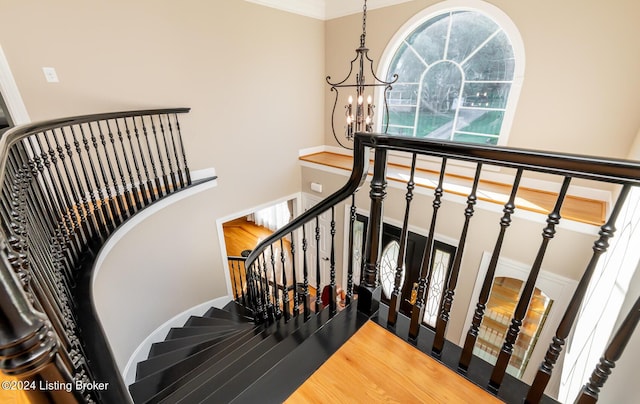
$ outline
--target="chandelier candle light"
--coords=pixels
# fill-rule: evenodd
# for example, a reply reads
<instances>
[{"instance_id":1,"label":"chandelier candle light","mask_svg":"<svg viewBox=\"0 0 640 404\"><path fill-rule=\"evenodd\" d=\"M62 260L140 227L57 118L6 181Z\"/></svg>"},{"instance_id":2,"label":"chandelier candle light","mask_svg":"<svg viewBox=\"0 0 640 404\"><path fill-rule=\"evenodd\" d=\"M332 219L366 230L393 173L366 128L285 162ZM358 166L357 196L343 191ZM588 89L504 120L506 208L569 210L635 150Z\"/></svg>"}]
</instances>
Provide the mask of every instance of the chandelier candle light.
<instances>
[{"instance_id":1,"label":"chandelier candle light","mask_svg":"<svg viewBox=\"0 0 640 404\"><path fill-rule=\"evenodd\" d=\"M348 140L352 140L355 133L360 132L372 132L375 108L372 95L376 87L383 87L383 91L385 122L384 132L386 132L388 123L388 107L387 96L393 85L398 79L398 75L394 74L391 81L380 80L375 74L373 67L373 61L368 55L369 49L365 46L366 31L367 1L364 0L363 13L362 33L360 37L360 47L356 49L356 56L350 63L350 69L346 78L338 82L331 82L331 77L327 75L326 80L335 94L331 121L333 134L336 140L342 147L349 148L342 143L336 134L335 125L335 114L338 101L340 88L346 88L350 92L345 109L345 135ZM369 69L373 78L373 83L366 83L364 74L365 58L369 65ZM354 71L354 64L358 60L358 71L355 75L355 84L345 84L351 77ZM365 94L365 90L369 90L369 94ZM355 90L355 100L353 94Z\"/></svg>"}]
</instances>

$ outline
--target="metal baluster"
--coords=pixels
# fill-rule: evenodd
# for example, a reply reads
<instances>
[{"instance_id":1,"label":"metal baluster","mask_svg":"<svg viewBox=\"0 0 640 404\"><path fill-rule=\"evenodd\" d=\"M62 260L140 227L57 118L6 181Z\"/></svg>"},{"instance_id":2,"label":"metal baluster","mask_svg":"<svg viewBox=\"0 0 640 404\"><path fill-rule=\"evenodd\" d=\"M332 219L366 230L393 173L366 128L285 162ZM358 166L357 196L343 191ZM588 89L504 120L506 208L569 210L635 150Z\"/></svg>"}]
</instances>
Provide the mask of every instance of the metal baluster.
<instances>
[{"instance_id":1,"label":"metal baluster","mask_svg":"<svg viewBox=\"0 0 640 404\"><path fill-rule=\"evenodd\" d=\"M239 299L237 288L236 274L235 276L236 271L235 260L230 258L229 256L228 263L230 264L229 267L231 275L231 283L233 288L233 292L234 300L237 302Z\"/></svg>"},{"instance_id":2,"label":"metal baluster","mask_svg":"<svg viewBox=\"0 0 640 404\"><path fill-rule=\"evenodd\" d=\"M120 147L122 151L122 158L125 164L126 174L128 174L129 180L129 186L131 199L134 201L136 210L137 211L141 210L143 205L140 200L140 193L135 183L134 175L129 162L128 154L126 150L122 132L120 126L118 118L113 119L117 132ZM139 176L139 172L137 162L135 162L135 167ZM130 132L127 135L130 145L131 143ZM135 156L132 149L133 160L135 161ZM117 152L115 152L115 146L114 151L116 154L117 159ZM141 178L140 180L141 184L142 182Z\"/></svg>"},{"instance_id":3,"label":"metal baluster","mask_svg":"<svg viewBox=\"0 0 640 404\"><path fill-rule=\"evenodd\" d=\"M74 144L77 155L77 159L80 163L85 189L81 186L82 182L76 173L76 177L80 188L83 193L83 201L88 218L90 223L94 229L94 233L102 240L106 239L108 233L104 225L105 221L105 218L101 216L102 212L97 206L94 190L83 158L82 157L82 149L77 137L76 132L73 126L70 126L69 129L72 135L73 144ZM68 146L67 150L71 161L74 161L70 148ZM88 159L91 163L91 156L88 155ZM88 201L86 197L87 193L90 196ZM81 125L78 126L82 129Z\"/></svg>"},{"instance_id":4,"label":"metal baluster","mask_svg":"<svg viewBox=\"0 0 640 404\"><path fill-rule=\"evenodd\" d=\"M410 176L406 186L407 190L405 198L405 209L403 223L401 233L395 274L394 285L389 305L389 311L387 321L387 327L394 327L397 321L397 316L400 308L401 298L401 291L402 287L401 282L406 260L406 247L408 236L408 227L411 202L413 198L413 191L415 187L414 177L416 165L417 155L413 152L410 172Z\"/></svg>"},{"instance_id":5,"label":"metal baluster","mask_svg":"<svg viewBox=\"0 0 640 404\"><path fill-rule=\"evenodd\" d=\"M302 231L303 235L302 242L303 266L303 309L304 321L307 321L310 317L310 300L309 289L308 274L307 251L307 243L305 225L302 225Z\"/></svg>"},{"instance_id":6,"label":"metal baluster","mask_svg":"<svg viewBox=\"0 0 640 404\"><path fill-rule=\"evenodd\" d=\"M191 185L192 183L190 172L187 161L186 153L185 152L183 139L179 122L178 116L179 115L175 114L175 118L176 126L178 133L178 138L183 159L184 169L184 173L187 185Z\"/></svg>"},{"instance_id":7,"label":"metal baluster","mask_svg":"<svg viewBox=\"0 0 640 404\"><path fill-rule=\"evenodd\" d=\"M169 147L167 142L166 135L163 122L162 121L162 116L158 115L158 119L160 124L160 128L161 132L167 159L167 164L169 172L169 176L171 180L172 190L173 193L177 188L177 184L174 171L173 171L172 160Z\"/></svg>"},{"instance_id":8,"label":"metal baluster","mask_svg":"<svg viewBox=\"0 0 640 404\"><path fill-rule=\"evenodd\" d=\"M163 196L162 184L159 176L158 175L153 154L153 150L148 138L148 134L147 129L145 122L144 116L140 117L142 124L143 134L147 148L149 158L155 183L155 187L151 184L149 184L149 188L151 195L151 200L154 201L158 198ZM148 118L151 119L152 126L153 128L153 121L152 116Z\"/></svg>"},{"instance_id":9,"label":"metal baluster","mask_svg":"<svg viewBox=\"0 0 640 404\"><path fill-rule=\"evenodd\" d=\"M603 387L616 363L622 355L632 335L640 320L640 296L632 308L623 321L621 325L614 335L599 363L594 370L588 382L582 388L575 402L577 404L594 404L597 402L601 388Z\"/></svg>"},{"instance_id":10,"label":"metal baluster","mask_svg":"<svg viewBox=\"0 0 640 404\"><path fill-rule=\"evenodd\" d=\"M51 174L50 165L53 166L53 172L56 176L51 176L52 182L56 191L59 195L61 201L64 200L64 205L63 214L70 239L75 245L75 250L79 252L82 248L78 230L78 218L75 210L73 207L74 205L69 198L69 194L65 191L64 182L57 163L56 153L46 132L42 133L48 148L49 159L45 159L45 165Z\"/></svg>"},{"instance_id":11,"label":"metal baluster","mask_svg":"<svg viewBox=\"0 0 640 404\"><path fill-rule=\"evenodd\" d=\"M64 128L58 128L64 143L64 149L58 142L58 137L55 135L56 131L52 130L60 157L61 163L65 171L67 183L74 199L74 207L79 213L81 222L81 226L86 240L90 240L96 233L96 227L93 221L85 191L81 181L74 161L72 149L65 132ZM71 167L71 172L68 171L64 153L65 149L67 154L69 163Z\"/></svg>"},{"instance_id":12,"label":"metal baluster","mask_svg":"<svg viewBox=\"0 0 640 404\"><path fill-rule=\"evenodd\" d=\"M131 118L137 145L138 149L141 159L141 163L144 171L144 175L146 179L146 190L148 193L150 201L154 201L153 182L149 174L148 168L145 157L144 152L140 138L138 127L134 118ZM149 155L149 156L151 160L151 155ZM144 202L147 204L149 202ZM142 117L139 118L142 120ZM126 125L126 119L125 122Z\"/></svg>"},{"instance_id":13,"label":"metal baluster","mask_svg":"<svg viewBox=\"0 0 640 404\"><path fill-rule=\"evenodd\" d=\"M356 219L355 192L351 197L350 215L349 226L348 252L347 275L347 287L345 301L345 305L349 305L353 298L353 291L354 287L353 282L353 273L354 269L353 265L354 257L354 226Z\"/></svg>"},{"instance_id":14,"label":"metal baluster","mask_svg":"<svg viewBox=\"0 0 640 404\"><path fill-rule=\"evenodd\" d=\"M291 242L291 253L292 273L293 295L293 309L292 311L294 316L297 317L299 313L299 301L298 288L296 268L295 243L294 232L290 232Z\"/></svg>"},{"instance_id":15,"label":"metal baluster","mask_svg":"<svg viewBox=\"0 0 640 404\"><path fill-rule=\"evenodd\" d=\"M105 122L107 129L113 155L114 159L116 163L116 167L119 175L122 188L122 193L121 195L124 200L124 212L126 212L128 218L136 212L136 205L132 199L131 192L128 187L125 175L123 171L115 144L115 138L109 121L107 120L103 122Z\"/></svg>"},{"instance_id":16,"label":"metal baluster","mask_svg":"<svg viewBox=\"0 0 640 404\"><path fill-rule=\"evenodd\" d=\"M177 176L180 188L184 188L185 184L182 175L182 171L180 168L180 160L178 154L178 150L176 146L171 119L170 115L166 115L170 137L176 163L176 171L175 176Z\"/></svg>"},{"instance_id":17,"label":"metal baluster","mask_svg":"<svg viewBox=\"0 0 640 404\"><path fill-rule=\"evenodd\" d=\"M242 274L245 273L246 275L246 269L244 269L246 261L244 259L238 262L238 277L240 282L241 300L243 306L246 306L247 304L246 296L245 291L245 285L247 284L246 280L243 280ZM248 291L248 286L247 289Z\"/></svg>"},{"instance_id":18,"label":"metal baluster","mask_svg":"<svg viewBox=\"0 0 640 404\"><path fill-rule=\"evenodd\" d=\"M43 194L42 199L48 202L48 207L44 209L48 216L53 229L55 244L59 249L60 259L70 262L73 260L73 251L63 247L70 242L62 215L63 210L61 201L58 198L52 191L53 185L49 176L50 172L45 167L43 160L43 151L34 144L35 135L27 138L24 145L28 145L35 164L35 169L38 170L41 183L39 188Z\"/></svg>"},{"instance_id":19,"label":"metal baluster","mask_svg":"<svg viewBox=\"0 0 640 404\"><path fill-rule=\"evenodd\" d=\"M469 367L473 354L473 350L478 334L480 325L482 321L492 285L495 272L506 232L512 221L511 216L515 210L515 199L522 175L523 170L518 168L513 184L509 199L504 206L502 218L500 220L500 230L483 283L470 328L467 333L463 350L460 357L458 367L459 371L466 373Z\"/></svg>"},{"instance_id":20,"label":"metal baluster","mask_svg":"<svg viewBox=\"0 0 640 404\"><path fill-rule=\"evenodd\" d=\"M412 308L410 325L409 330L409 339L413 341L417 339L422 321L424 316L424 308L432 273L432 258L436 223L438 211L441 205L441 199L443 195L443 184L447 160L443 157L441 165L438 184L434 192L434 199L432 204L433 208L430 226L426 246L422 257L416 304Z\"/></svg>"},{"instance_id":21,"label":"metal baluster","mask_svg":"<svg viewBox=\"0 0 640 404\"><path fill-rule=\"evenodd\" d=\"M358 296L358 311L371 315L377 310L378 304L374 299L374 294L379 266L379 257L381 250L381 246L383 219L383 202L386 195L386 170L387 150L380 148L376 148L375 153L374 171L370 186L370 212L369 223L367 233L365 253L366 260L363 264L363 268Z\"/></svg>"},{"instance_id":22,"label":"metal baluster","mask_svg":"<svg viewBox=\"0 0 640 404\"><path fill-rule=\"evenodd\" d=\"M333 316L337 311L337 300L336 277L335 244L336 227L335 216L335 206L331 206L331 217L330 230L331 238L330 261L330 291L329 302L330 314Z\"/></svg>"},{"instance_id":23,"label":"metal baluster","mask_svg":"<svg viewBox=\"0 0 640 404\"><path fill-rule=\"evenodd\" d=\"M109 142L113 142L113 136L107 124L107 131L110 139L108 142L103 130L103 126L100 122L96 122L99 132L99 136L107 163L108 169L115 194L115 198L117 202L119 214L119 225L130 216L129 210L129 204L125 198L126 192L126 186L121 193L117 175L113 167L111 160L110 153L107 146Z\"/></svg>"},{"instance_id":24,"label":"metal baluster","mask_svg":"<svg viewBox=\"0 0 640 404\"><path fill-rule=\"evenodd\" d=\"M282 316L282 312L280 308L279 295L279 289L277 279L275 260L275 255L272 243L270 247L271 253L271 259L270 257L272 271L273 281L274 308L274 315L276 321Z\"/></svg>"},{"instance_id":25,"label":"metal baluster","mask_svg":"<svg viewBox=\"0 0 640 404\"><path fill-rule=\"evenodd\" d=\"M105 200L105 194L104 196L103 186L97 173L93 156L91 154L91 148L84 129L85 125L81 125L79 127L84 147L90 167L94 182L97 189L99 204L96 203L95 198L92 192L92 200L95 210L100 210L102 219L101 220L101 228L105 236L108 236L115 227L112 214L109 210L109 200ZM98 165L101 165L95 141L95 137L93 137L94 141L94 148L96 153ZM87 124L86 126L91 130L90 124ZM108 186L105 182L104 187Z\"/></svg>"},{"instance_id":26,"label":"metal baluster","mask_svg":"<svg viewBox=\"0 0 640 404\"><path fill-rule=\"evenodd\" d=\"M535 285L549 241L555 236L555 228L561 219L560 212L561 207L569 187L571 177L565 177L553 211L548 216L547 221L547 225L542 233L543 239L525 285L522 291L503 345L499 354L489 382L488 389L493 392L497 392L501 384L513 351L513 346L517 338L524 318L535 289Z\"/></svg>"},{"instance_id":27,"label":"metal baluster","mask_svg":"<svg viewBox=\"0 0 640 404\"><path fill-rule=\"evenodd\" d=\"M323 307L323 303L321 298L322 293L321 284L321 274L320 251L320 238L321 236L319 224L319 216L316 216L315 221L315 230L316 252L316 290L315 309L315 313L319 313Z\"/></svg>"},{"instance_id":28,"label":"metal baluster","mask_svg":"<svg viewBox=\"0 0 640 404\"><path fill-rule=\"evenodd\" d=\"M284 319L285 323L289 321L290 317L290 300L289 295L287 278L286 271L286 267L285 252L283 238L280 238L280 251L281 272L283 291L283 309Z\"/></svg>"},{"instance_id":29,"label":"metal baluster","mask_svg":"<svg viewBox=\"0 0 640 404\"><path fill-rule=\"evenodd\" d=\"M609 246L609 239L614 236L616 230L615 224L632 186L625 184L620 193L606 223L600 227L599 237L594 243L592 257L586 268L561 320L554 336L527 395L526 403L535 403L539 402L550 379L553 369L562 350L565 342L572 328L589 285L597 264L601 255L606 252Z\"/></svg>"},{"instance_id":30,"label":"metal baluster","mask_svg":"<svg viewBox=\"0 0 640 404\"><path fill-rule=\"evenodd\" d=\"M270 290L269 286L268 273L267 262L265 256L263 252L260 258L261 264L260 272L260 276L263 281L263 288L264 294L265 310L263 314L263 318L265 322L269 322L272 318L273 312L273 305L271 301Z\"/></svg>"},{"instance_id":31,"label":"metal baluster","mask_svg":"<svg viewBox=\"0 0 640 404\"><path fill-rule=\"evenodd\" d=\"M251 308L254 312L254 318L257 323L261 323L263 319L264 308L262 298L262 289L260 284L260 280L258 275L260 271L259 266L259 260L256 260L247 270L247 277L251 284L251 299L253 303Z\"/></svg>"},{"instance_id":32,"label":"metal baluster","mask_svg":"<svg viewBox=\"0 0 640 404\"><path fill-rule=\"evenodd\" d=\"M162 156L161 148L160 143L158 139L160 135L156 129L155 121L151 115L152 132L153 132L156 145L157 155L162 175L162 182L164 190L161 190L161 196L170 193L170 186L165 169L165 165Z\"/></svg>"},{"instance_id":33,"label":"metal baluster","mask_svg":"<svg viewBox=\"0 0 640 404\"><path fill-rule=\"evenodd\" d=\"M113 229L124 221L122 214L123 210L121 206L121 202L118 196L117 185L106 148L106 143L100 127L98 123L96 123L106 159L109 172L116 191L116 197L113 196L111 190L111 186L105 170L105 166L102 161L99 150L97 139L94 132L92 123L89 123L88 125L92 142L103 182L108 201L109 210L110 210L111 229Z\"/></svg>"},{"instance_id":34,"label":"metal baluster","mask_svg":"<svg viewBox=\"0 0 640 404\"><path fill-rule=\"evenodd\" d=\"M467 206L464 212L465 216L465 220L454 259L452 268L447 278L445 290L441 298L440 313L436 321L436 331L432 348L432 352L435 356L439 357L444 346L445 340L445 333L448 323L450 310L451 310L461 264L466 242L467 234L471 219L474 214L474 209L477 199L476 193L480 178L482 168L482 164L478 162L472 187L467 199Z\"/></svg>"},{"instance_id":35,"label":"metal baluster","mask_svg":"<svg viewBox=\"0 0 640 404\"><path fill-rule=\"evenodd\" d=\"M139 193L142 198L142 206L149 206L149 199L145 185L145 181L139 166L136 156L134 145L132 140L131 133L129 126L127 122L127 118L122 118L125 128L125 132L128 140L131 153L131 158L134 164L134 166L138 179L138 183ZM140 154L143 167L146 172L146 168L142 154ZM136 130L136 138L137 136L137 128ZM118 126L118 132L120 129ZM124 144L123 146L123 152L124 150ZM117 125L118 120L116 120ZM133 185L133 179L132 182Z\"/></svg>"}]
</instances>

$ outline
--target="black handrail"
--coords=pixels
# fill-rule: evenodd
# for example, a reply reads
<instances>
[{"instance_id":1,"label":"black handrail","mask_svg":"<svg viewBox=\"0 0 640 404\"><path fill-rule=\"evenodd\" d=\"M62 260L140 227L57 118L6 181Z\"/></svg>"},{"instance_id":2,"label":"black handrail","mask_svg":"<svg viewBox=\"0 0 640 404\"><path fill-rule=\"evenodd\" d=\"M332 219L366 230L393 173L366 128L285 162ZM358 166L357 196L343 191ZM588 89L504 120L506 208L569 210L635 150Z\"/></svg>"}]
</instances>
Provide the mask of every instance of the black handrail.
<instances>
[{"instance_id":1,"label":"black handrail","mask_svg":"<svg viewBox=\"0 0 640 404\"><path fill-rule=\"evenodd\" d=\"M92 302L91 283L93 258L108 236L133 215L160 198L192 185L177 114L187 113L190 108L169 108L96 114L50 120L12 128L3 133L0 142L0 353L3 371L25 380L45 380L73 387L54 391L28 390L29 397L35 402L129 402L129 396L117 369ZM107 389L75 388L79 386L91 386L92 382L109 384Z\"/></svg>"},{"instance_id":2,"label":"black handrail","mask_svg":"<svg viewBox=\"0 0 640 404\"><path fill-rule=\"evenodd\" d=\"M364 133L357 133L354 139L353 170L345 185L258 244L247 259L246 272L249 305L256 312L256 321L273 321L284 315L285 321L299 314L298 299L294 294L295 306L280 305L278 288L274 291L271 285L279 282L276 275L280 270L274 258L273 248L286 239L292 243L287 259L282 259L281 282L286 283L289 275L296 276L296 265L302 265L302 282L293 280L301 287L293 290L302 297L304 319L310 318L309 275L316 273L316 311L320 309L320 286L324 285L322 301L335 311L331 304L336 295L335 270L335 206L351 196L351 218L348 224L349 257L342 270L347 271L348 289L352 288L352 277L358 272L361 276L357 291L358 310L369 315L376 313L379 299L376 294L383 222L383 205L387 191L386 165L389 152L407 153L413 162L407 185L406 208L413 197L413 177L416 155L433 157L440 161L439 181L434 190L430 226L419 272L418 295L408 316L408 340L417 343L425 308L425 301L433 271L432 261L436 222L446 189L443 182L448 161L465 161L475 166L475 176L463 209L465 218L453 264L444 278L432 351L434 357L456 354L458 359L447 358L445 362L458 365L453 368L502 397L521 400L534 403L541 400L552 370L575 320L598 259L608 249L608 242L615 232L614 224L631 188L640 186L640 162L636 161L502 147L456 143L452 142ZM620 185L615 191L615 203L592 246L593 256L581 278L534 382L528 390L523 390L506 371L549 244L553 239L561 219L561 209L573 178ZM479 371L471 371L469 367L491 288L497 263L502 254L502 245L516 208L515 202L520 182L528 172L551 174L560 179L561 184L553 209L548 213L539 248L526 280L496 365ZM486 164L515 170L509 198L498 221L500 229L464 348L456 347L444 339L467 239L466 235L473 215L481 173ZM365 166L369 161L371 149L375 151L371 181L369 214L362 261L354 264L353 229L356 211L354 194L361 186L369 173ZM320 251L318 247L322 236L331 248L331 258L325 257L331 266L330 279L320 280ZM394 328L398 318L398 295L390 303L387 327ZM331 213L331 229L320 236L319 215ZM399 292L404 256L398 255L394 289ZM314 263L307 259L308 244L315 240L316 244ZM407 243L407 210L401 234L400 247ZM290 260L290 269L285 269L286 260ZM347 290L347 298L351 298L352 290ZM282 290L289 290L285 283ZM294 246L300 240L302 246Z\"/></svg>"}]
</instances>

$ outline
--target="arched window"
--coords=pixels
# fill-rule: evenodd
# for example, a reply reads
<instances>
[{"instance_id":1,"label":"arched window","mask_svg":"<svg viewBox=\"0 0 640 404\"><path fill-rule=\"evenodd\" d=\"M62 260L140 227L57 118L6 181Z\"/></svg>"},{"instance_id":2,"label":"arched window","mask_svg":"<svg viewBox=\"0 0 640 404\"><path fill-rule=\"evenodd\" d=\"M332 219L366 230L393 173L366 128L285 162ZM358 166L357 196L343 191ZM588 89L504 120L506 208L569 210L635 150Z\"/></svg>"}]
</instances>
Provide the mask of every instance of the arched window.
<instances>
[{"instance_id":1,"label":"arched window","mask_svg":"<svg viewBox=\"0 0 640 404\"><path fill-rule=\"evenodd\" d=\"M389 117L387 134L496 145L505 144L523 75L524 57L520 36L508 17L495 7L479 1L464 1L474 7L462 7L459 0L441 3L422 12L400 29L385 51L381 63L384 78L398 73L399 78L388 95Z\"/></svg>"}]
</instances>

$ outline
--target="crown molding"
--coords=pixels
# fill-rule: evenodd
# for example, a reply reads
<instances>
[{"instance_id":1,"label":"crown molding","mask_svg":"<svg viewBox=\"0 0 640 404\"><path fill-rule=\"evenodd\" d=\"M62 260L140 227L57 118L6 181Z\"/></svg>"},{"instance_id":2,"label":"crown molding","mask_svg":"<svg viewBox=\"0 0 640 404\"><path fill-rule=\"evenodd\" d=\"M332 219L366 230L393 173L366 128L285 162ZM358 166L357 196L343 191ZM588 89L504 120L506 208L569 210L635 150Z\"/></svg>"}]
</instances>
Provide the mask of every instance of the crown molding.
<instances>
[{"instance_id":1,"label":"crown molding","mask_svg":"<svg viewBox=\"0 0 640 404\"><path fill-rule=\"evenodd\" d=\"M345 16L362 12L362 0L258 0L244 0L249 2L313 18L323 20L327 20ZM412 0L368 0L367 9L374 9L386 7L406 2Z\"/></svg>"},{"instance_id":2,"label":"crown molding","mask_svg":"<svg viewBox=\"0 0 640 404\"><path fill-rule=\"evenodd\" d=\"M273 8L288 12L297 14L322 20L326 20L326 0L306 0L302 1L298 0L244 0L246 1L264 6Z\"/></svg>"}]
</instances>

